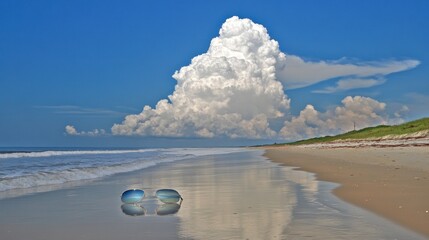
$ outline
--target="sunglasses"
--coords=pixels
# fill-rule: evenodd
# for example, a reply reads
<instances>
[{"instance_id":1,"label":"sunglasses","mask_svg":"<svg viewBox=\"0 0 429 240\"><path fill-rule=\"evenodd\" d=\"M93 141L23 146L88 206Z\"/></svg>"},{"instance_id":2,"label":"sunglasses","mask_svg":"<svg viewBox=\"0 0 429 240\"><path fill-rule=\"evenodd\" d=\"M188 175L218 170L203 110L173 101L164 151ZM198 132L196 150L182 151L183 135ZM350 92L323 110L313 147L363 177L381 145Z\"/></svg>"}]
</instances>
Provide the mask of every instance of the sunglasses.
<instances>
[{"instance_id":1,"label":"sunglasses","mask_svg":"<svg viewBox=\"0 0 429 240\"><path fill-rule=\"evenodd\" d=\"M179 193L175 190L171 189L161 189L156 191L156 196L161 202L166 203L176 203L180 201L179 206L183 200L183 199ZM123 192L121 196L121 201L126 204L132 204L141 202L143 199L145 194L144 190L138 189L131 189Z\"/></svg>"}]
</instances>

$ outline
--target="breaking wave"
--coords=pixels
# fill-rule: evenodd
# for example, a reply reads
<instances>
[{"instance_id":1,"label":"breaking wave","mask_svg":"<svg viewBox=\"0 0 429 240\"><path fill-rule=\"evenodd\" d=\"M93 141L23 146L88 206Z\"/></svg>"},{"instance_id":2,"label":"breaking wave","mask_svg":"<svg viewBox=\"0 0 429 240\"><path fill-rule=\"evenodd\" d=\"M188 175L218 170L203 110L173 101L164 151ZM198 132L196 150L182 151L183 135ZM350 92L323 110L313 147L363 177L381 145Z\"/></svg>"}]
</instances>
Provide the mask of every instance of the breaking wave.
<instances>
[{"instance_id":1,"label":"breaking wave","mask_svg":"<svg viewBox=\"0 0 429 240\"><path fill-rule=\"evenodd\" d=\"M115 174L133 171L150 167L159 164L194 158L199 156L224 154L242 151L244 149L213 149L154 149L130 150L78 151L52 151L38 152L12 153L2 154L3 159L0 163L0 192L17 189L23 189L51 185L57 185L75 181L95 179ZM7 159L4 155L10 156Z\"/></svg>"},{"instance_id":2,"label":"breaking wave","mask_svg":"<svg viewBox=\"0 0 429 240\"><path fill-rule=\"evenodd\" d=\"M67 155L79 155L100 154L113 154L134 153L138 153L140 152L151 151L147 149L140 149L138 150L85 150L87 151L78 150L72 151L74 150L62 151L44 151L22 152L14 152L0 153L0 159L9 158L19 158L40 157L62 156Z\"/></svg>"}]
</instances>

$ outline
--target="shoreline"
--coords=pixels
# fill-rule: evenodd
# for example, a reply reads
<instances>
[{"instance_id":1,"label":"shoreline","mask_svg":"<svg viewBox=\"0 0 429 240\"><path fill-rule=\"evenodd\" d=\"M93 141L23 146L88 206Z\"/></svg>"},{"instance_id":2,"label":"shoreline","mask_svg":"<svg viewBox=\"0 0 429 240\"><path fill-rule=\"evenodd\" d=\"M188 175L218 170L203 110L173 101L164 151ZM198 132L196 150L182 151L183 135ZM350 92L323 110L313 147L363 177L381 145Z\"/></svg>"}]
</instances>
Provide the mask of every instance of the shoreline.
<instances>
[{"instance_id":1,"label":"shoreline","mask_svg":"<svg viewBox=\"0 0 429 240\"><path fill-rule=\"evenodd\" d=\"M42 240L57 239L139 239L143 236L149 239L299 239L311 237L315 239L335 239L339 237L346 239L427 239L420 235L362 209L341 201L331 193L336 184L316 181L313 174L294 170L269 161L261 155L266 151L260 149L249 151L245 150L233 153L201 156L171 163L166 162L147 168L108 176L76 186L69 186L51 191L0 199L0 237L5 240L24 239ZM184 202L169 215L157 214L163 205L155 196L155 191L162 188L173 188L183 196ZM119 197L123 191L132 188L144 189L147 195L140 204L131 208L124 206Z\"/></svg>"},{"instance_id":2,"label":"shoreline","mask_svg":"<svg viewBox=\"0 0 429 240\"><path fill-rule=\"evenodd\" d=\"M271 161L293 167L303 171L315 173L317 179L340 184L341 185L332 191L334 195L347 202L370 211L425 236L429 238L429 148L423 147L398 147L376 148L371 147L357 148L318 148L307 145L306 147L290 146L260 147L266 151L264 155Z\"/></svg>"}]
</instances>

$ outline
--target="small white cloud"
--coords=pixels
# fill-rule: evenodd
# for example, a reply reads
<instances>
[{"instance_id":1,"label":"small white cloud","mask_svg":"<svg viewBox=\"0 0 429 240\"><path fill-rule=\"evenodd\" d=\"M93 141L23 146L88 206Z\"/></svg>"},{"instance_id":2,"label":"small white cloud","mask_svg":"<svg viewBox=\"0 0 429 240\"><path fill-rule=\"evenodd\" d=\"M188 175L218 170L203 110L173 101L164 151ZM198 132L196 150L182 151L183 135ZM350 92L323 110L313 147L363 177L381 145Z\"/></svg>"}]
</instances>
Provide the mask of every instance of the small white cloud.
<instances>
[{"instance_id":1,"label":"small white cloud","mask_svg":"<svg viewBox=\"0 0 429 240\"><path fill-rule=\"evenodd\" d=\"M65 128L66 133L67 135L76 136L89 136L93 137L97 136L106 135L106 131L103 129L95 129L91 131L77 131L75 127L71 125L67 125Z\"/></svg>"},{"instance_id":2,"label":"small white cloud","mask_svg":"<svg viewBox=\"0 0 429 240\"><path fill-rule=\"evenodd\" d=\"M325 112L319 112L311 105L307 105L305 109L300 112L299 116L294 117L289 121L285 121L284 125L279 134L286 139L292 140L329 135L347 132L353 130L354 128L359 129L371 126L395 122L399 122L399 119L390 119L385 112L386 104L367 97L357 96L353 97L349 96L342 100L342 106L338 106L334 108L330 109Z\"/></svg>"},{"instance_id":3,"label":"small white cloud","mask_svg":"<svg viewBox=\"0 0 429 240\"><path fill-rule=\"evenodd\" d=\"M349 78L345 78L340 80L336 82L336 86L332 87L327 87L323 89L319 90L315 90L312 92L317 93L331 93L345 91L353 89L367 88L383 84L386 80L382 78L374 79Z\"/></svg>"},{"instance_id":4,"label":"small white cloud","mask_svg":"<svg viewBox=\"0 0 429 240\"><path fill-rule=\"evenodd\" d=\"M66 133L69 135L79 135L74 126L70 125L67 125L65 128Z\"/></svg>"},{"instance_id":5,"label":"small white cloud","mask_svg":"<svg viewBox=\"0 0 429 240\"><path fill-rule=\"evenodd\" d=\"M278 78L283 84L286 89L294 89L309 86L325 80L342 77L360 78L377 77L407 70L414 68L420 64L420 61L416 60L406 60L398 61L394 60L371 62L362 62L348 63L343 60L331 61L306 61L299 56L291 55L286 55L284 68L279 68L276 73Z\"/></svg>"},{"instance_id":6,"label":"small white cloud","mask_svg":"<svg viewBox=\"0 0 429 240\"><path fill-rule=\"evenodd\" d=\"M394 115L395 117L400 118L402 117L404 113L408 112L409 110L408 106L404 105L402 105L402 107L395 112Z\"/></svg>"},{"instance_id":7,"label":"small white cloud","mask_svg":"<svg viewBox=\"0 0 429 240\"><path fill-rule=\"evenodd\" d=\"M427 88L421 90L425 93L411 92L407 93L400 97L398 97L398 100L400 105L404 105L404 103L407 107L407 115L412 116L416 118L428 117L429 115L428 107L429 99L429 92L427 92Z\"/></svg>"}]
</instances>

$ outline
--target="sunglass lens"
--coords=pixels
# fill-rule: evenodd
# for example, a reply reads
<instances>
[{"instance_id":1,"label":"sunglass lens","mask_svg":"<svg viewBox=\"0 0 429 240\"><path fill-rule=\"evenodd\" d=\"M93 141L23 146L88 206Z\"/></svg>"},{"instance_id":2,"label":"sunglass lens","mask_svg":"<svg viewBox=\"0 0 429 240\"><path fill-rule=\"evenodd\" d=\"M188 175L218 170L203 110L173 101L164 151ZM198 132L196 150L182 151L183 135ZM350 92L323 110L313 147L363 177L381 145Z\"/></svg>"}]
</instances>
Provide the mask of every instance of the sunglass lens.
<instances>
[{"instance_id":1,"label":"sunglass lens","mask_svg":"<svg viewBox=\"0 0 429 240\"><path fill-rule=\"evenodd\" d=\"M166 203L177 203L181 198L180 194L175 190L171 189L161 189L156 192L156 195L161 202Z\"/></svg>"},{"instance_id":2,"label":"sunglass lens","mask_svg":"<svg viewBox=\"0 0 429 240\"><path fill-rule=\"evenodd\" d=\"M144 195L144 191L139 189L131 189L133 190L128 190L122 193L122 194L121 198L122 202L129 204L130 203L135 203L139 202L143 199Z\"/></svg>"}]
</instances>

